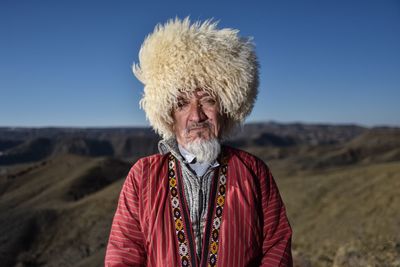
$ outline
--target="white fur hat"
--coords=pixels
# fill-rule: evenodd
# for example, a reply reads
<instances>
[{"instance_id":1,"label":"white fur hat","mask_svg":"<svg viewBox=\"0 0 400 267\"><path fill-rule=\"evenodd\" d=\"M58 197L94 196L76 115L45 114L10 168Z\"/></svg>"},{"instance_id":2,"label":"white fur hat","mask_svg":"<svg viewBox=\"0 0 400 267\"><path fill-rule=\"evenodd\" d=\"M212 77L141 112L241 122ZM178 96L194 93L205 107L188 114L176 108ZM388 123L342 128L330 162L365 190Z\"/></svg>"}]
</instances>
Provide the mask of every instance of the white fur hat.
<instances>
[{"instance_id":1,"label":"white fur hat","mask_svg":"<svg viewBox=\"0 0 400 267\"><path fill-rule=\"evenodd\" d=\"M154 32L147 37L141 47L139 54L139 65L135 64L133 68L134 75L144 84L144 93L140 103L145 112L148 119L156 132L166 139L174 136L172 110L177 102L177 97L183 92L192 92L199 88L204 89L219 100L221 113L227 118L226 128L222 129L225 136L232 126L243 122L245 118L252 110L258 91L258 64L253 45L250 38L242 38L238 36L238 30L226 28L217 30L217 23L210 20L191 24L188 17L183 20L177 19L168 21L165 25L156 25Z\"/></svg>"}]
</instances>

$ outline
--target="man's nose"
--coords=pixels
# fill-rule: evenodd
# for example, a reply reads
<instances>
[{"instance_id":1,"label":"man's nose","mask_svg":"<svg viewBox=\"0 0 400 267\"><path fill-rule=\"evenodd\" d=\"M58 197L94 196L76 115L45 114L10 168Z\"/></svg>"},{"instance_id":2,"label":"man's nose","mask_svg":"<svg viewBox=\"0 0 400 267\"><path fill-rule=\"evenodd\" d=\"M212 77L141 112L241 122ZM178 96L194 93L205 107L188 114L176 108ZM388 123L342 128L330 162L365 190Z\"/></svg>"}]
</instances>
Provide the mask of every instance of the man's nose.
<instances>
[{"instance_id":1,"label":"man's nose","mask_svg":"<svg viewBox=\"0 0 400 267\"><path fill-rule=\"evenodd\" d=\"M189 117L190 115L190 120L197 122L205 121L207 118L207 117L203 109L202 105L198 102L197 101L191 104L190 112Z\"/></svg>"}]
</instances>

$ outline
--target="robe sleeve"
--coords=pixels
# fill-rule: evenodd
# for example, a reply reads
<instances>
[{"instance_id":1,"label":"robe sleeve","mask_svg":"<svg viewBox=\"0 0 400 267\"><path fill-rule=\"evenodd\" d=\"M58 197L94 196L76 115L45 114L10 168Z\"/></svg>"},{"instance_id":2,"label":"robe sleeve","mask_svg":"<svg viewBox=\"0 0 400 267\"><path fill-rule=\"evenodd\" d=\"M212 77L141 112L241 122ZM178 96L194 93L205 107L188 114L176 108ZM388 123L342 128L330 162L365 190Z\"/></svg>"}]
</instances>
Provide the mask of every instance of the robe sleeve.
<instances>
[{"instance_id":1,"label":"robe sleeve","mask_svg":"<svg viewBox=\"0 0 400 267\"><path fill-rule=\"evenodd\" d=\"M145 266L146 261L145 240L141 227L140 218L139 220L140 201L139 194L140 192L139 181L143 178L139 175L142 173L143 165L141 161L138 161L131 169L123 185L119 198L117 209L113 220L105 257L105 267Z\"/></svg>"},{"instance_id":2,"label":"robe sleeve","mask_svg":"<svg viewBox=\"0 0 400 267\"><path fill-rule=\"evenodd\" d=\"M261 266L268 267L266 266L275 267L293 267L291 251L291 244L292 230L286 215L285 207L276 184L272 175L268 168L264 165L260 174L261 181L262 199L263 225L263 244L262 248L263 252L261 263Z\"/></svg>"}]
</instances>

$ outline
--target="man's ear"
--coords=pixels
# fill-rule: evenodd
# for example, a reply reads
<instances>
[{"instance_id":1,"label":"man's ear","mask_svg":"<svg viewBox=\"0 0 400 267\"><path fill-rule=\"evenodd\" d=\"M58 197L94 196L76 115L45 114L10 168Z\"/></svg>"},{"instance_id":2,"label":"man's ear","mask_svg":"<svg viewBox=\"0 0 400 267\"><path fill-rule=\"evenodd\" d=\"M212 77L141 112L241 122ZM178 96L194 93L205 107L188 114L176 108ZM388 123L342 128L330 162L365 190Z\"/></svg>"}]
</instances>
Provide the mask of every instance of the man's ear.
<instances>
[{"instance_id":1,"label":"man's ear","mask_svg":"<svg viewBox=\"0 0 400 267\"><path fill-rule=\"evenodd\" d=\"M169 127L172 132L175 132L175 122L174 124L175 121L173 117L173 122L170 126L169 124Z\"/></svg>"},{"instance_id":2,"label":"man's ear","mask_svg":"<svg viewBox=\"0 0 400 267\"><path fill-rule=\"evenodd\" d=\"M175 123L174 108L170 108L172 109L169 111L170 118L172 118L172 125L170 126L171 130L172 128L175 124Z\"/></svg>"},{"instance_id":3,"label":"man's ear","mask_svg":"<svg viewBox=\"0 0 400 267\"><path fill-rule=\"evenodd\" d=\"M219 113L219 120L220 128L218 136L219 139L221 139L221 138L224 134L227 129L228 123L227 125L228 120L227 115L224 113Z\"/></svg>"}]
</instances>

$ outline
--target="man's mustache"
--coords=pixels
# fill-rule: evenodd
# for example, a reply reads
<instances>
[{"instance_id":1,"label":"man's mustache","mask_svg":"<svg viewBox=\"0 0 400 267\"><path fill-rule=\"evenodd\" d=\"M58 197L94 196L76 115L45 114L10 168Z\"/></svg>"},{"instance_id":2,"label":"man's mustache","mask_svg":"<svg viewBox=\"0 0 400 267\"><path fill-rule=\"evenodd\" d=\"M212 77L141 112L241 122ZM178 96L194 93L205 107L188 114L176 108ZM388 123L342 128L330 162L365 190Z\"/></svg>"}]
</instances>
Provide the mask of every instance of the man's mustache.
<instances>
[{"instance_id":1,"label":"man's mustache","mask_svg":"<svg viewBox=\"0 0 400 267\"><path fill-rule=\"evenodd\" d=\"M188 125L188 126L185 130L187 133L194 129L201 128L207 128L211 129L212 126L210 122L206 121L202 122L194 122Z\"/></svg>"}]
</instances>

